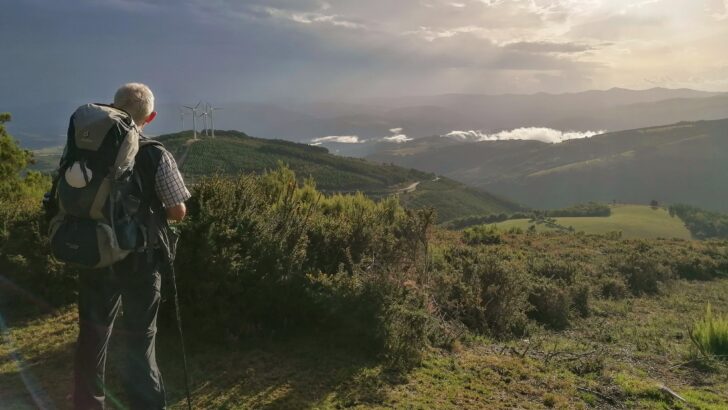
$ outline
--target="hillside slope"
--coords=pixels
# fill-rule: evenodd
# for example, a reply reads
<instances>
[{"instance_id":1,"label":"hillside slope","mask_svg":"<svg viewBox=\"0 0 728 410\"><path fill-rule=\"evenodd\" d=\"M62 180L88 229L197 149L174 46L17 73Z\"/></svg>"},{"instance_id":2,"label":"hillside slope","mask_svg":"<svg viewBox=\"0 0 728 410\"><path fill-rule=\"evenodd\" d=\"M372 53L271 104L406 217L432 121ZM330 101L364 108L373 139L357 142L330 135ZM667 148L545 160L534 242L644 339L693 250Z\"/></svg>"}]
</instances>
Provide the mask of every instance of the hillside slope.
<instances>
[{"instance_id":1,"label":"hillside slope","mask_svg":"<svg viewBox=\"0 0 728 410\"><path fill-rule=\"evenodd\" d=\"M685 122L664 126L609 133L587 139L572 140L558 144L549 144L536 141L499 141L462 143L444 142L439 137L418 141L370 156L374 160L408 166L415 164L427 171L435 172L537 208L556 208L579 202L596 201L646 204L653 200L672 203L680 202L714 210L728 210L728 184L724 183L728 175L728 120Z\"/></svg>"},{"instance_id":2,"label":"hillside slope","mask_svg":"<svg viewBox=\"0 0 728 410\"><path fill-rule=\"evenodd\" d=\"M378 164L361 159L342 157L330 154L325 148L279 140L271 140L251 137L239 132L218 132L216 139L202 138L196 141L192 140L190 132L166 135L158 138L178 159L182 173L191 180L218 172L225 174L236 174L242 172L253 172L258 173L277 167L280 162L286 164L301 178L312 177L316 182L318 188L325 192L351 192L360 191L372 197L380 197L398 193L403 205L416 208L430 206L437 210L440 222L465 215L495 212L505 212L522 209L515 203L480 190L467 187L461 183L445 178L438 178L433 174L412 169L407 169L390 164Z\"/></svg>"}]
</instances>

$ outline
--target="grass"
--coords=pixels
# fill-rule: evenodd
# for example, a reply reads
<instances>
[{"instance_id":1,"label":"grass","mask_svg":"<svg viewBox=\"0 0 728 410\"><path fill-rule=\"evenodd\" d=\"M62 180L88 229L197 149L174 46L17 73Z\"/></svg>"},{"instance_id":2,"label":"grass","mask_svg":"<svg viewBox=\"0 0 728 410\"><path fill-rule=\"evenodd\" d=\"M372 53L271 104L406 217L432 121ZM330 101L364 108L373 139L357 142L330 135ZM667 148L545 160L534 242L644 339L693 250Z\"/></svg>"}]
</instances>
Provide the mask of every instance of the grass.
<instances>
[{"instance_id":1,"label":"grass","mask_svg":"<svg viewBox=\"0 0 728 410\"><path fill-rule=\"evenodd\" d=\"M617 205L612 207L612 216L604 217L555 218L558 225L564 228L572 227L577 231L582 231L589 234L604 234L612 232L621 232L623 238L629 239L638 238L668 238L691 239L691 234L682 221L676 217L671 217L667 211L661 208L654 209L648 206L636 205ZM558 229L544 224L535 224L526 219L516 219L495 224L500 230L508 230L514 228L527 229L533 225L538 232L554 231Z\"/></svg>"},{"instance_id":2,"label":"grass","mask_svg":"<svg viewBox=\"0 0 728 410\"><path fill-rule=\"evenodd\" d=\"M723 409L728 406L728 366L717 362L713 367L697 366L687 362L691 346L686 326L702 316L707 302L720 311L728 311L728 279L709 282L679 281L658 296L618 300L596 300L591 317L577 320L567 332L537 330L527 339L500 342L480 337L470 337L448 350L429 350L421 366L404 373L390 372L381 362L346 348L312 339L301 339L282 342L255 340L207 345L192 342L189 355L195 408L244 409L356 408L365 409L409 408L417 409L544 408L633 408L656 409L679 408ZM4 409L35 409L21 375L21 366L13 359L12 352L23 358L24 377L37 396L60 409L70 408L66 399L71 384L72 348L77 329L75 308L67 307L57 312L39 316L16 315L5 316L10 326L0 347L0 407ZM185 408L182 369L174 331L164 326L160 331L159 360L168 388L172 410ZM123 401L117 378L119 348L112 339L109 373L111 396ZM688 404L677 403L660 390L663 384L686 399Z\"/></svg>"},{"instance_id":3,"label":"grass","mask_svg":"<svg viewBox=\"0 0 728 410\"><path fill-rule=\"evenodd\" d=\"M703 356L714 356L718 357L722 360L728 360L728 317L713 314L711 305L708 304L704 318L696 323L691 331L691 339L696 347Z\"/></svg>"}]
</instances>

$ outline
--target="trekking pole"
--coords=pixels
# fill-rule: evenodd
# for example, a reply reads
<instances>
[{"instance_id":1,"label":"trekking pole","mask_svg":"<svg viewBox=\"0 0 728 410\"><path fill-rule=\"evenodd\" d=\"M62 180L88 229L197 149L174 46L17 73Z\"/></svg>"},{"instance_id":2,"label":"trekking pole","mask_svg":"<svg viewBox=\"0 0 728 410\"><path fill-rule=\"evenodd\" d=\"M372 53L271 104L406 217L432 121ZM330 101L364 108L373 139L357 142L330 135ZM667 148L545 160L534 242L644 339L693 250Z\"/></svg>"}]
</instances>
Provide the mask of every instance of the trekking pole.
<instances>
[{"instance_id":1,"label":"trekking pole","mask_svg":"<svg viewBox=\"0 0 728 410\"><path fill-rule=\"evenodd\" d=\"M172 281L173 293L177 324L182 352L183 364L188 410L192 410L188 368L186 354L180 310L178 296L176 281L176 277L173 260L169 265L170 272Z\"/></svg>"}]
</instances>

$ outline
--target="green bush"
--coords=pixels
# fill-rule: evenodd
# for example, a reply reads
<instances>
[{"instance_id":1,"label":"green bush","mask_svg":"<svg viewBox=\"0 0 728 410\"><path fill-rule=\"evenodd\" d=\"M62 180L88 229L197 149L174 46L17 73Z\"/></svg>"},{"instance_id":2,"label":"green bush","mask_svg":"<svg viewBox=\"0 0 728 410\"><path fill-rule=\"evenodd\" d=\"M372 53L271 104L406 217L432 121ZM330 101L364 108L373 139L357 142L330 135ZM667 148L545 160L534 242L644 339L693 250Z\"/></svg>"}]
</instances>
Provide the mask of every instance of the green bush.
<instances>
[{"instance_id":1,"label":"green bush","mask_svg":"<svg viewBox=\"0 0 728 410\"><path fill-rule=\"evenodd\" d=\"M469 228L463 231L463 238L466 243L472 245L493 245L502 243L501 233L496 226L490 225L480 225L472 228Z\"/></svg>"},{"instance_id":2,"label":"green bush","mask_svg":"<svg viewBox=\"0 0 728 410\"><path fill-rule=\"evenodd\" d=\"M6 290L5 295L16 303L33 304L42 309L58 306L75 300L77 271L54 260L51 256L46 234L45 220L38 198L31 197L12 201L0 201L0 281L0 286Z\"/></svg>"},{"instance_id":3,"label":"green bush","mask_svg":"<svg viewBox=\"0 0 728 410\"><path fill-rule=\"evenodd\" d=\"M542 278L561 281L567 284L573 284L579 274L584 268L577 262L572 259L568 259L548 254L539 254L529 261L529 271L537 277Z\"/></svg>"},{"instance_id":4,"label":"green bush","mask_svg":"<svg viewBox=\"0 0 728 410\"><path fill-rule=\"evenodd\" d=\"M728 257L724 251L709 247L704 252L699 252L692 248L687 248L674 251L670 259L672 267L676 274L681 278L693 280L710 280L718 276L728 274Z\"/></svg>"},{"instance_id":5,"label":"green bush","mask_svg":"<svg viewBox=\"0 0 728 410\"><path fill-rule=\"evenodd\" d=\"M629 290L627 285L624 279L619 277L610 277L602 281L601 286L601 293L603 297L611 299L621 299L625 298L628 294Z\"/></svg>"},{"instance_id":6,"label":"green bush","mask_svg":"<svg viewBox=\"0 0 728 410\"><path fill-rule=\"evenodd\" d=\"M325 196L316 191L312 181L299 185L292 171L282 168L265 175L234 178L215 177L203 180L196 186L189 204L189 218L182 226L182 237L177 261L180 295L186 313L198 327L197 332L212 338L258 332L281 333L301 332L324 333L364 346L373 347L399 365L415 361L427 341L428 327L432 322L424 306L427 298L422 286L429 230L434 220L433 212L404 210L394 198L375 202L361 195Z\"/></svg>"},{"instance_id":7,"label":"green bush","mask_svg":"<svg viewBox=\"0 0 728 410\"><path fill-rule=\"evenodd\" d=\"M613 263L617 271L624 276L630 289L635 295L648 294L656 294L659 290L659 284L667 281L673 278L673 272L669 263L669 260L653 252L651 247L644 242L639 242L635 250L629 252L625 255L619 255Z\"/></svg>"},{"instance_id":8,"label":"green bush","mask_svg":"<svg viewBox=\"0 0 728 410\"><path fill-rule=\"evenodd\" d=\"M572 302L574 308L581 317L586 317L590 315L590 308L591 290L589 286L584 284L572 286L570 290Z\"/></svg>"},{"instance_id":9,"label":"green bush","mask_svg":"<svg viewBox=\"0 0 728 410\"><path fill-rule=\"evenodd\" d=\"M716 357L724 360L728 360L728 317L713 314L710 304L708 304L704 318L694 324L690 332L690 336L694 346L703 356L709 357Z\"/></svg>"},{"instance_id":10,"label":"green bush","mask_svg":"<svg viewBox=\"0 0 728 410\"><path fill-rule=\"evenodd\" d=\"M530 293L528 300L532 307L529 315L539 322L544 324L553 329L563 329L569 326L569 321L570 311L572 304L571 294L568 289L553 282L543 282L534 286Z\"/></svg>"},{"instance_id":11,"label":"green bush","mask_svg":"<svg viewBox=\"0 0 728 410\"><path fill-rule=\"evenodd\" d=\"M445 251L445 266L436 267L437 274L434 285L437 302L448 318L456 319L474 331L501 336L522 333L525 329L528 304L528 279L525 267L518 255L507 249L498 249L491 251L481 248L453 246Z\"/></svg>"}]
</instances>

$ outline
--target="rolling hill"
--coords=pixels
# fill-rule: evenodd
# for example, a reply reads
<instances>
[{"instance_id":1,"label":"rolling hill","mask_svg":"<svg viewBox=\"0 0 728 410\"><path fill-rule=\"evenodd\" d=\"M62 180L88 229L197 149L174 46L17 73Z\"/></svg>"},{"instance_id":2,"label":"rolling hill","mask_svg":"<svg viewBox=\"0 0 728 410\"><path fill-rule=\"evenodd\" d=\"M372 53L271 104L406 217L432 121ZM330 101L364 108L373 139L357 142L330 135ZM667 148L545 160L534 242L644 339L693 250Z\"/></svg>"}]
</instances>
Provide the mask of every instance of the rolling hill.
<instances>
[{"instance_id":1,"label":"rolling hill","mask_svg":"<svg viewBox=\"0 0 728 410\"><path fill-rule=\"evenodd\" d=\"M648 204L653 199L660 202L689 204L708 209L723 211L728 210L728 186L725 182L728 177L728 120L682 122L670 125L609 133L586 139L572 140L556 144L519 140L471 142L456 142L438 137L415 141L372 155L369 159L406 166L416 165L424 170L441 174L467 184L507 197L534 208L558 208L581 202L594 201Z\"/></svg>"},{"instance_id":2,"label":"rolling hill","mask_svg":"<svg viewBox=\"0 0 728 410\"><path fill-rule=\"evenodd\" d=\"M330 153L326 148L280 140L273 140L251 137L238 131L217 131L215 139L203 137L193 141L191 131L157 137L175 157L185 178L193 183L197 179L217 173L232 175L243 173L260 173L277 167L279 163L287 164L301 180L312 176L319 190L330 193L351 193L360 191L373 198L397 194L404 205L417 208L431 206L437 210L440 222L467 215L521 210L520 206L510 201L477 189L473 189L451 179L438 177L434 174L388 164L379 164L362 159L337 156ZM48 172L57 166L61 148L34 151L37 159L34 169Z\"/></svg>"}]
</instances>

